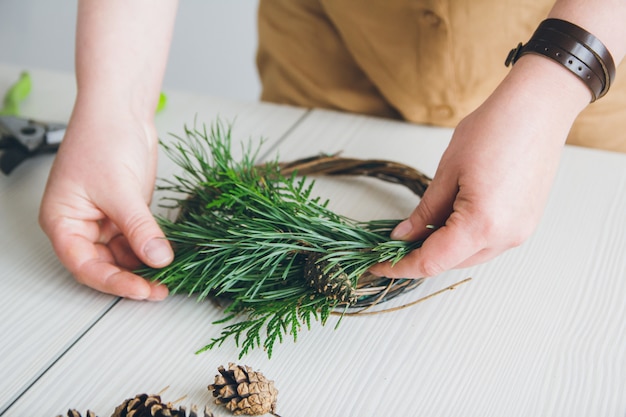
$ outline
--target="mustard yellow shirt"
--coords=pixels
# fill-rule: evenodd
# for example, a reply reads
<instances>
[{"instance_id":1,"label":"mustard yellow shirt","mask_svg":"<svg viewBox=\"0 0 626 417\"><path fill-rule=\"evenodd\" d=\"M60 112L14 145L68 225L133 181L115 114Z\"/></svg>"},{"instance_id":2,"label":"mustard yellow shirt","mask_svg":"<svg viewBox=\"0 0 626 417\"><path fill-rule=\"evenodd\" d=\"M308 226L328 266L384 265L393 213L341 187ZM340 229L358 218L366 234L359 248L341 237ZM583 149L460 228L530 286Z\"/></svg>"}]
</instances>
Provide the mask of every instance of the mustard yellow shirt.
<instances>
[{"instance_id":1,"label":"mustard yellow shirt","mask_svg":"<svg viewBox=\"0 0 626 417\"><path fill-rule=\"evenodd\" d=\"M482 103L510 70L503 65L508 52L520 42L526 42L551 8L553 0L538 0L260 0L258 20L259 40L257 64L262 85L262 100L308 107L317 107L401 119L416 123L453 127L466 115ZM626 152L626 82L619 67L615 83L604 98L588 106L578 118L568 138L568 143Z\"/></svg>"}]
</instances>

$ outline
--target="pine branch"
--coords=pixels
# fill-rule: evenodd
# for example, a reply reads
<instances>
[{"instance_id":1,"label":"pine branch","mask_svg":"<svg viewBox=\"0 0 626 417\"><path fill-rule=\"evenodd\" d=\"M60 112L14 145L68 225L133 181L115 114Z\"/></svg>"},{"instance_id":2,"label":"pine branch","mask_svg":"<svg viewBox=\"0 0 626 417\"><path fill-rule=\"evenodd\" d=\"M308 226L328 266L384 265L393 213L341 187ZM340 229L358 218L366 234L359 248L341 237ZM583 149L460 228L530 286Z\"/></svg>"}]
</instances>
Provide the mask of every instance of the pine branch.
<instances>
[{"instance_id":1,"label":"pine branch","mask_svg":"<svg viewBox=\"0 0 626 417\"><path fill-rule=\"evenodd\" d=\"M260 147L242 146L243 157L237 162L231 152L231 128L218 121L209 129L185 129L184 137L175 136L176 141L171 145L161 143L169 157L184 170L184 174L165 181L158 188L168 191L168 205L181 209L177 219L157 218L164 232L175 248L175 261L163 269L144 268L140 274L164 284L174 293L197 294L199 301L210 295L228 298L232 302L225 312L227 320L239 320L224 328L220 336L214 339L201 351L219 346L227 339L234 338L242 356L255 347L263 347L271 358L274 344L290 334L295 341L303 325L309 328L313 319L323 325L331 311L342 304L342 300L317 291L304 278L309 257L315 255L316 262L323 266L323 279L334 280L341 278L356 288L360 277L375 263L386 261L396 262L421 244L387 240L398 220L358 222L332 212L319 197L313 197L314 182L292 174L284 177L276 160L257 166L256 161Z\"/></svg>"}]
</instances>

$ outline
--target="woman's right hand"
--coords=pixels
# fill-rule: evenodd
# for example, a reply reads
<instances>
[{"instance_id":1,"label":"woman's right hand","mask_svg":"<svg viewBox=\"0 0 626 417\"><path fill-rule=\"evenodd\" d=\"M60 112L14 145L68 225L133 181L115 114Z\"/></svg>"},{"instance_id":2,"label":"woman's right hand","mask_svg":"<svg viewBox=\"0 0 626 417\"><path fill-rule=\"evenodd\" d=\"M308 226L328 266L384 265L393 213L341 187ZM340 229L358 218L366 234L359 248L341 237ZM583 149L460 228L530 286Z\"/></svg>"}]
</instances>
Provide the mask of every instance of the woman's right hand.
<instances>
[{"instance_id":1,"label":"woman's right hand","mask_svg":"<svg viewBox=\"0 0 626 417\"><path fill-rule=\"evenodd\" d=\"M42 202L40 213L40 223L60 260L79 282L103 292L135 299L161 300L169 293L164 286L148 282L130 271L143 264L158 268L169 264L173 258L172 249L150 212L149 206L155 181L158 144L154 127L141 124L134 118L120 114L94 117L87 109L77 106L51 171Z\"/></svg>"},{"instance_id":2,"label":"woman's right hand","mask_svg":"<svg viewBox=\"0 0 626 417\"><path fill-rule=\"evenodd\" d=\"M151 0L79 0L76 45L76 74L78 91L73 113L50 174L40 209L40 223L60 260L80 282L101 291L130 298L156 300L166 298L168 291L164 286L149 282L129 271L143 263L152 267L163 267L173 260L173 252L150 212L149 206L155 181L158 143L153 121L171 41L178 2L174 0L155 1Z\"/></svg>"}]
</instances>

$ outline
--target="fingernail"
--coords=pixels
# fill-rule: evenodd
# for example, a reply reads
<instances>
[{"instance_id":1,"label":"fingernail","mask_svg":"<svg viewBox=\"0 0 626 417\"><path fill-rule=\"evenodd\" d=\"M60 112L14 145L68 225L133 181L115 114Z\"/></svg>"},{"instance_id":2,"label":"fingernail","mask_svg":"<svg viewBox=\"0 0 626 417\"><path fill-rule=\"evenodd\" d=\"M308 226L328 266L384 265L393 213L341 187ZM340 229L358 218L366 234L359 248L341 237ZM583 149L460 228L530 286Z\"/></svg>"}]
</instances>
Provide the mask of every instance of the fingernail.
<instances>
[{"instance_id":1,"label":"fingernail","mask_svg":"<svg viewBox=\"0 0 626 417\"><path fill-rule=\"evenodd\" d=\"M412 231L413 227L411 222L408 218L397 225L393 230L390 235L391 239L398 240L402 240L409 236Z\"/></svg>"},{"instance_id":2,"label":"fingernail","mask_svg":"<svg viewBox=\"0 0 626 417\"><path fill-rule=\"evenodd\" d=\"M124 296L124 298L133 299L131 300L141 301L146 300L149 296L149 291L143 291L139 292L133 292Z\"/></svg>"},{"instance_id":3,"label":"fingernail","mask_svg":"<svg viewBox=\"0 0 626 417\"><path fill-rule=\"evenodd\" d=\"M172 260L173 256L171 249L168 243L163 239L156 238L149 241L144 248L144 252L148 260L155 266L163 266L168 264Z\"/></svg>"},{"instance_id":4,"label":"fingernail","mask_svg":"<svg viewBox=\"0 0 626 417\"><path fill-rule=\"evenodd\" d=\"M152 290L150 295L147 299L150 301L160 301L164 300L167 296L168 294L168 290L166 286L159 283L155 282L151 283L151 290Z\"/></svg>"}]
</instances>

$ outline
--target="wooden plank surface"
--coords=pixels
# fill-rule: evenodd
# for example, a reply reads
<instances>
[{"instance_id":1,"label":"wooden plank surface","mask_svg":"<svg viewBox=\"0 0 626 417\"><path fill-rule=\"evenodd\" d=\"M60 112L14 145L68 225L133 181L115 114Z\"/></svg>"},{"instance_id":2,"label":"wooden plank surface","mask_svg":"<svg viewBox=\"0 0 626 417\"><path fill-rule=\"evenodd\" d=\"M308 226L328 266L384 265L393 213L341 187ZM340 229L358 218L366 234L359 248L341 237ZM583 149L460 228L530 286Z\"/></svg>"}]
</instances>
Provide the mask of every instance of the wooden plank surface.
<instances>
[{"instance_id":1,"label":"wooden plank surface","mask_svg":"<svg viewBox=\"0 0 626 417\"><path fill-rule=\"evenodd\" d=\"M0 368L3 376L0 380L0 413L26 389L105 312L115 302L115 298L88 290L76 283L58 262L37 222L39 204L53 156L47 155L27 160L8 176L0 175L0 280L2 287L0 307ZM75 94L73 79L67 75L35 70L31 73L33 88L30 96L20 108L24 117L36 117L44 121L65 122L70 114ZM0 91L4 93L19 76L20 68L1 65L0 70Z\"/></svg>"},{"instance_id":2,"label":"wooden plank surface","mask_svg":"<svg viewBox=\"0 0 626 417\"><path fill-rule=\"evenodd\" d=\"M8 176L0 176L0 280L3 289L0 306L0 368L3 376L0 380L0 415L44 373L119 300L115 297L102 294L77 284L57 260L48 241L38 226L37 219L39 204L53 156L47 155L27 160ZM168 92L169 106L157 116L157 126L160 136L167 139L169 132L182 134L184 124L193 124L194 119L210 123L219 116L227 123L238 117L234 133L245 139L249 136L267 136L276 141L305 114L305 110L285 107L211 99L187 93ZM68 122L75 94L75 84L71 74L29 69L33 83L32 95L22 104L21 115L44 121ZM0 91L5 91L18 77L22 69L7 65L0 65ZM158 197L154 204L154 211L159 212ZM163 176L167 175L165 166L161 171ZM27 402L28 406L39 404Z\"/></svg>"},{"instance_id":3,"label":"wooden plank surface","mask_svg":"<svg viewBox=\"0 0 626 417\"><path fill-rule=\"evenodd\" d=\"M400 305L472 276L471 282L415 306L389 314L344 318L335 331L332 323L303 332L297 343L286 341L275 349L271 361L259 350L238 361L236 347L230 342L218 349L198 355L193 353L221 331L211 323L221 316L220 308L209 302L197 303L194 299L176 295L159 304L120 300L4 414L19 417L36 408L39 415L56 415L72 406L84 412L88 407L102 416L110 415L117 403L140 392L157 392L169 385L163 397L170 402L186 394L182 403L203 405L211 401L206 387L212 380L218 366L233 362L245 363L273 378L280 392L277 412L283 416L373 416L384 415L471 416L623 416L626 409L626 256L626 155L567 147L541 226L529 241L486 264L442 274L387 305ZM317 153L343 151L346 156L392 159L408 163L432 175L451 130L427 128L396 122L316 110L305 117L279 144L280 159L292 159ZM418 200L404 189L372 180L319 179L315 191L330 200L334 210L358 219L406 217ZM272 126L281 119L276 115L257 122ZM244 130L256 130L251 120ZM229 415L221 410L213 409L216 415Z\"/></svg>"},{"instance_id":4,"label":"wooden plank surface","mask_svg":"<svg viewBox=\"0 0 626 417\"><path fill-rule=\"evenodd\" d=\"M350 370L343 372L338 360L316 362L315 375L334 374L347 376L318 386L315 398L337 398L325 404L307 402L305 415L339 415L516 416L624 416L626 404L626 155L571 147L566 147L550 199L539 229L527 243L486 264L440 275L414 291L421 296L470 276L474 279L451 293L444 294L412 308L385 317L348 319L341 325L354 339L333 345L338 358L354 357ZM347 156L390 159L407 163L432 175L451 131L425 128L356 116L345 116L317 110L289 136L289 141L281 146L282 153L298 158L309 153L298 143L315 143L319 150L330 153L341 151ZM324 179L318 192L336 203L338 212L361 219L409 215L416 202L414 197L386 190L382 194L377 184L361 186ZM367 329L352 326L357 322L368 321Z\"/></svg>"}]
</instances>

